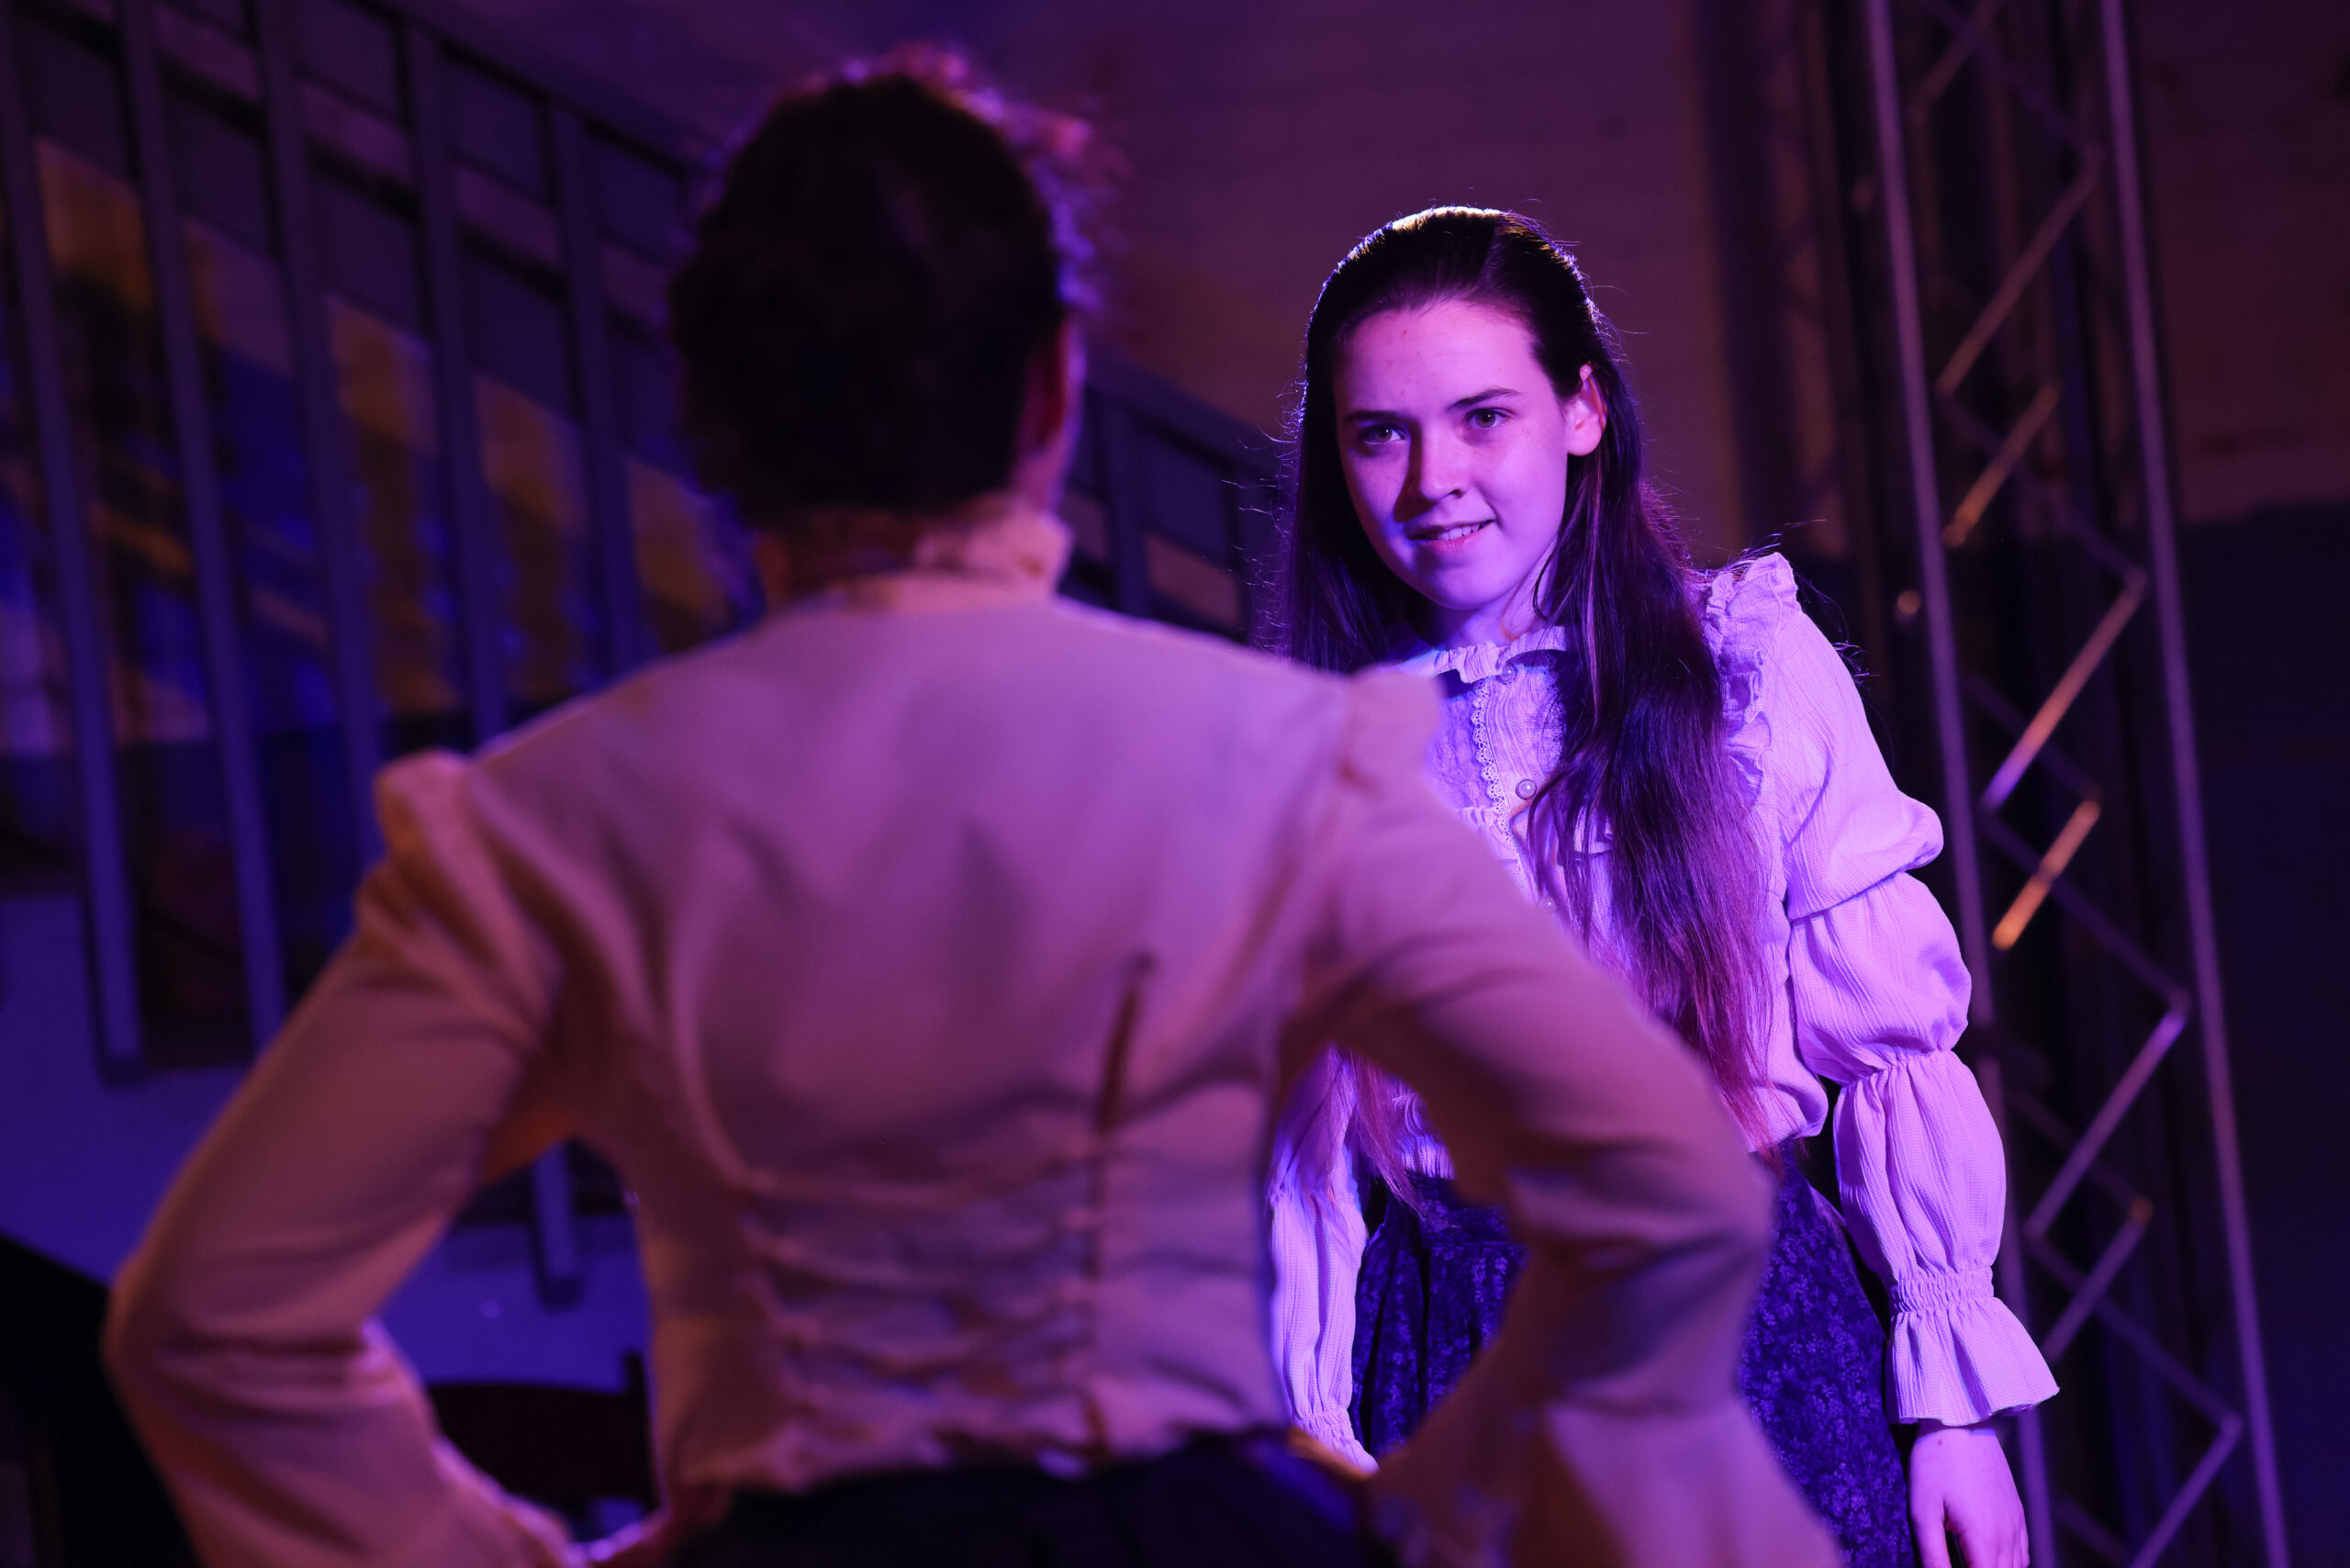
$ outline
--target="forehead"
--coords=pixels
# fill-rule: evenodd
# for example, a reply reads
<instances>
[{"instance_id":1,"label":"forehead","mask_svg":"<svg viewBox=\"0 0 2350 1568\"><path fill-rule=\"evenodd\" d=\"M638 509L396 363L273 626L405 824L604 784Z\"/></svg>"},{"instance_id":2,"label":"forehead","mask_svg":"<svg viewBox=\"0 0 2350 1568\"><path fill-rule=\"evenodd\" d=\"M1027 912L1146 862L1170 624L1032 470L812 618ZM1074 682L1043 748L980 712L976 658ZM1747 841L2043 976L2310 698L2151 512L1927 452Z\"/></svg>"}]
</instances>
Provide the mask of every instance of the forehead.
<instances>
[{"instance_id":1,"label":"forehead","mask_svg":"<svg viewBox=\"0 0 2350 1568\"><path fill-rule=\"evenodd\" d=\"M1374 406L1390 409L1424 403L1442 408L1458 398L1501 386L1526 393L1549 389L1548 378L1536 359L1531 333L1516 317L1483 304L1453 299L1417 308L1385 312L1364 320L1342 345L1334 368L1340 409Z\"/></svg>"}]
</instances>

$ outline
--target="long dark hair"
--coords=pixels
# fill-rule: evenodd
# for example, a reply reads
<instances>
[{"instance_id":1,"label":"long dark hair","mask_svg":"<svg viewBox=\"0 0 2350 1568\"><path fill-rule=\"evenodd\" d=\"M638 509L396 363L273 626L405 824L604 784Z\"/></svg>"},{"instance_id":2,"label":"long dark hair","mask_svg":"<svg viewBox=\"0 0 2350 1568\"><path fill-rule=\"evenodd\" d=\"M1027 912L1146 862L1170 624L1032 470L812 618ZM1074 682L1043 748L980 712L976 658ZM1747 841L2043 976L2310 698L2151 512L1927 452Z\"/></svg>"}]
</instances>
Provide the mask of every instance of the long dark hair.
<instances>
[{"instance_id":1,"label":"long dark hair","mask_svg":"<svg viewBox=\"0 0 2350 1568\"><path fill-rule=\"evenodd\" d=\"M1587 364L1606 416L1598 449L1569 460L1567 495L1556 541L1533 588L1538 616L1569 632L1557 668L1561 745L1556 767L1528 806L1533 857L1560 908L1711 1068L1729 1111L1758 1145L1765 1136L1759 1050L1764 986L1756 934L1762 892L1760 847L1748 823L1749 801L1725 745L1722 681L1704 636L1699 600L1703 584L1660 497L1645 483L1642 425L1614 327L1595 307L1576 261L1533 221L1511 212L1442 207L1389 223L1356 245L1326 282L1309 324L1293 437L1281 595L1286 650L1304 663L1347 672L1391 656L1408 641L1414 594L1376 555L1345 487L1334 408L1336 360L1366 319L1454 299L1485 306L1522 322L1558 396L1572 395ZM1393 1183L1400 1177L1399 1092L1365 1073L1357 1111L1366 1149ZM1595 932L1592 856L1577 845L1606 834L1607 930Z\"/></svg>"}]
</instances>

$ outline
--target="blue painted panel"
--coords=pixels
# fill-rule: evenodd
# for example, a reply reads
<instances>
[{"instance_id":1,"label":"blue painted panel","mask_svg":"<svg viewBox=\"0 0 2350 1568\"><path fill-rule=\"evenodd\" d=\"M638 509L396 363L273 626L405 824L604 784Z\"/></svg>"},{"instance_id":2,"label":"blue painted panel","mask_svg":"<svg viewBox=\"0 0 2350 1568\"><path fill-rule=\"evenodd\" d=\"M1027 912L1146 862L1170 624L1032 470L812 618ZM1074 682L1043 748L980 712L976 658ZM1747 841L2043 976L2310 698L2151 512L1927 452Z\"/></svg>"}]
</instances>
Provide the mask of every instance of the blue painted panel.
<instances>
[{"instance_id":1,"label":"blue painted panel","mask_svg":"<svg viewBox=\"0 0 2350 1568\"><path fill-rule=\"evenodd\" d=\"M102 1084L96 1072L78 898L62 894L0 901L0 1233L95 1278L110 1280L132 1249L169 1181L235 1089L242 1075L233 1069L167 1073L127 1088ZM576 1305L548 1311L536 1300L526 1227L499 1224L456 1231L429 1258L383 1310L385 1322L427 1381L536 1382L619 1391L624 1357L644 1346L646 1314L631 1226L623 1215L582 1220L585 1290Z\"/></svg>"}]
</instances>

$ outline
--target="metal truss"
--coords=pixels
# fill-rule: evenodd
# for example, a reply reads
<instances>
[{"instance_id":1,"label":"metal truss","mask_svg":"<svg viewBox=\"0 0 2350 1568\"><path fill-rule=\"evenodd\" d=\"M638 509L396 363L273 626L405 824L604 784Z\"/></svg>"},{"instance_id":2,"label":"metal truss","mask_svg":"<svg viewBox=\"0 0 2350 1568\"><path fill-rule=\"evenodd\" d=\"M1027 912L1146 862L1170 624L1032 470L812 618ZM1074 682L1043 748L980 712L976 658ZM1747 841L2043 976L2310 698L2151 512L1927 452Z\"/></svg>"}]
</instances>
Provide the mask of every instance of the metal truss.
<instances>
[{"instance_id":1,"label":"metal truss","mask_svg":"<svg viewBox=\"0 0 2350 1568\"><path fill-rule=\"evenodd\" d=\"M1977 984L1972 1016L1981 1073L2010 1147L2010 1218L1999 1267L2001 1293L2035 1330L2070 1403L2019 1420L2018 1447L2035 1562L2288 1562L2231 1084L2191 714L2127 20L2120 0L1860 0L1875 175L1860 183L1886 247L1864 308L1890 331L1885 359L1900 412L1878 442L1908 482L1886 515L1910 514L1909 580L1896 612L1921 636L1961 941ZM2148 1282L2150 1236L2174 1285ZM2144 1424L2154 1406L2187 1417Z\"/></svg>"}]
</instances>

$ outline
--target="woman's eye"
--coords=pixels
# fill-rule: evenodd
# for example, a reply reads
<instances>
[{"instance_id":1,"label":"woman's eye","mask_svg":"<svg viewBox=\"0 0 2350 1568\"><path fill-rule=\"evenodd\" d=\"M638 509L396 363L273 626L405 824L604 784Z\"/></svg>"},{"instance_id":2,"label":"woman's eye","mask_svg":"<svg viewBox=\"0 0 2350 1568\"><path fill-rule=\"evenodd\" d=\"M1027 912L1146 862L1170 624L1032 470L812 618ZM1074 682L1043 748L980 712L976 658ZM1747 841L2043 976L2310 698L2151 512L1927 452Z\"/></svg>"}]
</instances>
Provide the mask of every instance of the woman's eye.
<instances>
[{"instance_id":1,"label":"woman's eye","mask_svg":"<svg viewBox=\"0 0 2350 1568\"><path fill-rule=\"evenodd\" d=\"M1357 440L1363 445L1376 445L1392 443L1402 439L1402 431L1393 425L1373 425L1360 428Z\"/></svg>"},{"instance_id":2,"label":"woman's eye","mask_svg":"<svg viewBox=\"0 0 2350 1568\"><path fill-rule=\"evenodd\" d=\"M1468 421L1472 428L1483 431L1489 431L1496 428L1508 417L1505 411L1497 409L1484 408L1472 410L1468 416Z\"/></svg>"}]
</instances>

